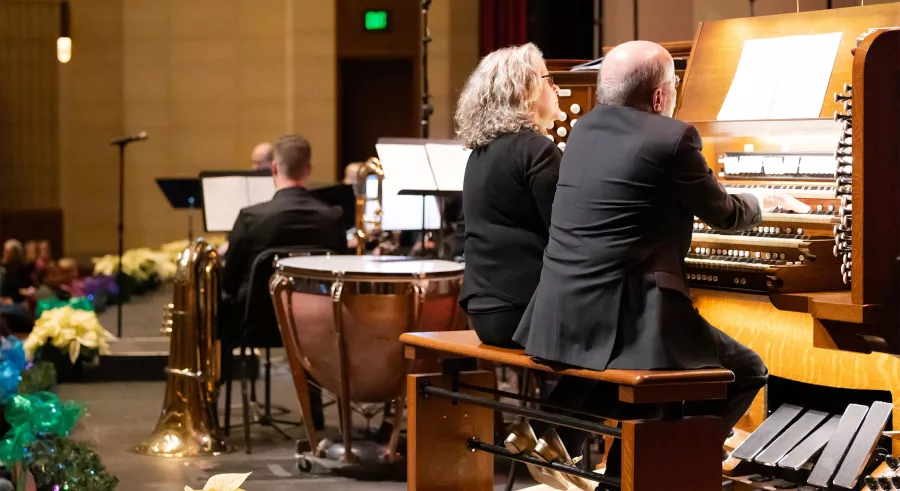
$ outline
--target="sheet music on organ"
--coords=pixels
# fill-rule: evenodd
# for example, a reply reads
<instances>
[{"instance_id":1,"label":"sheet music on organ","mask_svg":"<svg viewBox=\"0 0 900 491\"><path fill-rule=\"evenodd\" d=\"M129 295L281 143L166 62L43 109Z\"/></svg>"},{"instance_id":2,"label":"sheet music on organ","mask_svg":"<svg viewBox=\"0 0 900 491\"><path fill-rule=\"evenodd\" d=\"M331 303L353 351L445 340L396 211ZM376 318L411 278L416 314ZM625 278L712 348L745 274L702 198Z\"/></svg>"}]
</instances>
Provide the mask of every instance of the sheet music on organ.
<instances>
[{"instance_id":1,"label":"sheet music on organ","mask_svg":"<svg viewBox=\"0 0 900 491\"><path fill-rule=\"evenodd\" d=\"M203 193L203 203L205 230L209 232L230 232L239 213L242 208L271 200L275 192L274 184L271 176L206 176L200 175Z\"/></svg>"},{"instance_id":2,"label":"sheet music on organ","mask_svg":"<svg viewBox=\"0 0 900 491\"><path fill-rule=\"evenodd\" d=\"M843 32L825 33L826 34L802 35L748 40L744 42L736 72L716 120L810 119L819 117Z\"/></svg>"}]
</instances>

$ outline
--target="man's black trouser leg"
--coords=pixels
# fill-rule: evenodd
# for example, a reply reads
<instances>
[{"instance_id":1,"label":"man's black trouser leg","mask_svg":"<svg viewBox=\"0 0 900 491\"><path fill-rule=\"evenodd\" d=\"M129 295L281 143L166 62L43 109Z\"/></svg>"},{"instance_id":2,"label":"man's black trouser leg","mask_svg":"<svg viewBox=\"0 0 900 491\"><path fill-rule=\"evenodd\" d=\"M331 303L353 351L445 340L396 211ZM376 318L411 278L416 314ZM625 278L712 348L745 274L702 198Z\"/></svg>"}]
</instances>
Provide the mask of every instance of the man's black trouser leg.
<instances>
[{"instance_id":1,"label":"man's black trouser leg","mask_svg":"<svg viewBox=\"0 0 900 491\"><path fill-rule=\"evenodd\" d=\"M760 357L753 351L719 330L709 326L715 332L719 360L722 366L735 374L735 381L728 386L725 400L687 402L684 408L685 415L714 415L722 418L722 442L749 408L760 389L765 386L768 376L768 370ZM618 402L618 386L579 378L562 377L545 401L547 405L568 408L589 413L594 413L613 419L635 419L661 417L660 407L651 405L635 405ZM557 432L572 456L580 454L581 445L588 434L568 428L560 427ZM611 449L607 462L607 473L617 476L621 469L620 440L616 439ZM532 425L539 438L543 432L555 425L534 421ZM548 407L548 411L556 413L560 411Z\"/></svg>"}]
</instances>

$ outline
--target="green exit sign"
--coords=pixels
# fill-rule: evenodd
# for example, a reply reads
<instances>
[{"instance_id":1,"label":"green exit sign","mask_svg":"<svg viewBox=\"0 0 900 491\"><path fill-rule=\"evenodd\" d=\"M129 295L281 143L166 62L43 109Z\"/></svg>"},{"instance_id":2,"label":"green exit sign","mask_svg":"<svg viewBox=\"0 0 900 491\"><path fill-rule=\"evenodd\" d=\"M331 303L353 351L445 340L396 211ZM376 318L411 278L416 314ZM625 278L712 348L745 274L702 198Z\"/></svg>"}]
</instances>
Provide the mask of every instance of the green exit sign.
<instances>
[{"instance_id":1,"label":"green exit sign","mask_svg":"<svg viewBox=\"0 0 900 491\"><path fill-rule=\"evenodd\" d=\"M376 11L366 11L364 21L365 30L370 31L383 31L388 29L389 15L387 11L381 10Z\"/></svg>"}]
</instances>

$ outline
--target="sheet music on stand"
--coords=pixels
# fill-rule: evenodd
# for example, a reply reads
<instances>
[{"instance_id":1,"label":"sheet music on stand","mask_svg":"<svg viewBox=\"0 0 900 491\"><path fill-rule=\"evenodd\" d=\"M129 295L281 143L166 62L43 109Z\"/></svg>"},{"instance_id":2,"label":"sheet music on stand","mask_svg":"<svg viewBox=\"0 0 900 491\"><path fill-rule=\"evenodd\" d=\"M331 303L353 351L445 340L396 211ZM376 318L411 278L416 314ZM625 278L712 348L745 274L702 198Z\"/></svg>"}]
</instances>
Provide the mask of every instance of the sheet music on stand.
<instances>
[{"instance_id":1,"label":"sheet music on stand","mask_svg":"<svg viewBox=\"0 0 900 491\"><path fill-rule=\"evenodd\" d=\"M433 196L420 196L400 195L400 191L410 189L436 191L437 187L424 144L426 140L401 138L380 138L376 145L376 151L384 172L384 178L382 182L382 229L387 231L420 230L424 227L429 230L436 230L440 228L441 218L437 199Z\"/></svg>"},{"instance_id":2,"label":"sheet music on stand","mask_svg":"<svg viewBox=\"0 0 900 491\"><path fill-rule=\"evenodd\" d=\"M471 150L465 149L460 142L447 140L404 139L380 139L376 145L385 175L384 182L394 178L390 185L383 185L383 200L386 204L389 194L398 201L405 199L409 202L409 207L402 211L411 225L415 205L410 198L418 200L418 208L421 212L418 217L419 226L402 230L421 230L422 238L427 237L427 230L438 230L437 249L439 258L443 249L443 218L445 198L459 196L462 191L466 165ZM385 209L382 221L384 230L396 230L387 222L391 212L398 213L397 209L391 210Z\"/></svg>"},{"instance_id":3,"label":"sheet music on stand","mask_svg":"<svg viewBox=\"0 0 900 491\"><path fill-rule=\"evenodd\" d=\"M459 142L450 140L445 141L435 140L429 140L424 143L433 174L437 190L442 192L451 191L462 192L467 161L472 151L466 148Z\"/></svg>"},{"instance_id":4,"label":"sheet music on stand","mask_svg":"<svg viewBox=\"0 0 900 491\"><path fill-rule=\"evenodd\" d=\"M252 205L271 200L275 193L275 187L271 174L265 171L206 171L200 173L202 192L204 226L205 232L230 232L241 209Z\"/></svg>"}]
</instances>

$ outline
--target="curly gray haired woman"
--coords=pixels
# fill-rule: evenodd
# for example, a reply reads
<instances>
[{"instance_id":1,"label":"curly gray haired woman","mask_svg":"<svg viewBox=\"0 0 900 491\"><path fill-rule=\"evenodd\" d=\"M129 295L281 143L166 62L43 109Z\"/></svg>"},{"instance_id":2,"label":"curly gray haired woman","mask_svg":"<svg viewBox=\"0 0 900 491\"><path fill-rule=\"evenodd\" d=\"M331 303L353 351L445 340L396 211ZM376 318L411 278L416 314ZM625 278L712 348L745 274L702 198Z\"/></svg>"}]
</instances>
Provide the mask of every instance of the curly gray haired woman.
<instances>
[{"instance_id":1,"label":"curly gray haired woman","mask_svg":"<svg viewBox=\"0 0 900 491\"><path fill-rule=\"evenodd\" d=\"M458 102L455 118L458 138L469 148L482 148L499 136L524 130L530 130L546 135L545 129L558 117L557 89L546 68L541 51L533 44L529 43L524 45L500 49L484 57L466 82Z\"/></svg>"}]
</instances>

